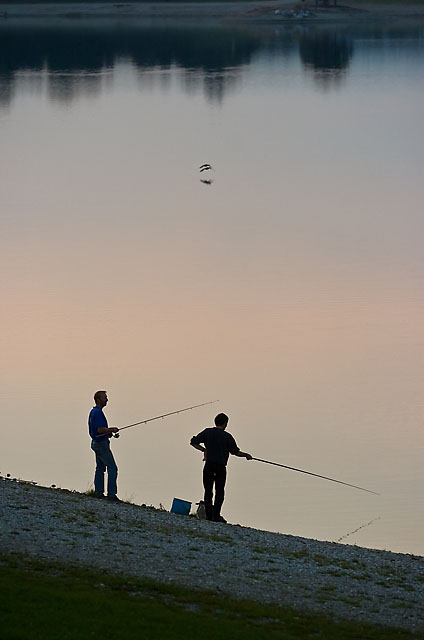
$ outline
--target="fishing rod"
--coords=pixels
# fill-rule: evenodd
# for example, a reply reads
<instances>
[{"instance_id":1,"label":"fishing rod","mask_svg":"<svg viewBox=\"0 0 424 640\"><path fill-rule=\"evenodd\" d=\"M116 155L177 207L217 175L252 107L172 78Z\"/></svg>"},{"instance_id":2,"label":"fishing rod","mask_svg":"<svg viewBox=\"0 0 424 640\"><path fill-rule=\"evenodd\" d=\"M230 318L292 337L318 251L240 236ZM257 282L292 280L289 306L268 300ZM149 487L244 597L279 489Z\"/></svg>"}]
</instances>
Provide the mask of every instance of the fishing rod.
<instances>
[{"instance_id":1,"label":"fishing rod","mask_svg":"<svg viewBox=\"0 0 424 640\"><path fill-rule=\"evenodd\" d=\"M317 477L348 486L377 495L382 495L374 491L348 483L328 477L307 471L289 466L257 458L253 457L252 459L260 462L268 464L285 468L291 470L306 474Z\"/></svg>"},{"instance_id":2,"label":"fishing rod","mask_svg":"<svg viewBox=\"0 0 424 640\"><path fill-rule=\"evenodd\" d=\"M204 406L214 403L218 402L220 400L215 400L204 403L192 406L158 416L144 420L119 428L118 432L126 429L153 421L158 419L163 418L183 412ZM119 437L119 432L112 435L116 438Z\"/></svg>"}]
</instances>

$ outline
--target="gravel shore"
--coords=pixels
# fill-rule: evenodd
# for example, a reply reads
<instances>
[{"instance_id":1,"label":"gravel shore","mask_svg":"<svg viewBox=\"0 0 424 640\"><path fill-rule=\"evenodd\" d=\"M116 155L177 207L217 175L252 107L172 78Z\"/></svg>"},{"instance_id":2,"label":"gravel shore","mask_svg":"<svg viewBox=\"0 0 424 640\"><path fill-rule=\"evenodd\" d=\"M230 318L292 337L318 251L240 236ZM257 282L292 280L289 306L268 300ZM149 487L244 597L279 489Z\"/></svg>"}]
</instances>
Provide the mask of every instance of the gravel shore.
<instances>
[{"instance_id":1,"label":"gravel shore","mask_svg":"<svg viewBox=\"0 0 424 640\"><path fill-rule=\"evenodd\" d=\"M336 619L351 619L404 628L424 635L424 558L314 540L200 520L195 517L174 515L165 511L125 503L115 504L78 493L35 486L30 483L0 478L0 553L20 552L48 560L106 569L110 572L149 578L165 583L173 583L192 588L210 589L236 597L262 602L293 606L301 610L325 613Z\"/></svg>"}]
</instances>

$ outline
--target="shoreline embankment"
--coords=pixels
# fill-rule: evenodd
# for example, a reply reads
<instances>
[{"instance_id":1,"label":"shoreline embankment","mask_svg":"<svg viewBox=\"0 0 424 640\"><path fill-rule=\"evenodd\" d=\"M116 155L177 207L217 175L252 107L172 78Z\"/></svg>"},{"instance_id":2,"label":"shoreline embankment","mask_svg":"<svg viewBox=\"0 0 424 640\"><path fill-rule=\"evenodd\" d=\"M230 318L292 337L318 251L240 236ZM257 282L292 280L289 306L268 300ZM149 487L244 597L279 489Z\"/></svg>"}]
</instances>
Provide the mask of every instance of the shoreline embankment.
<instances>
[{"instance_id":1,"label":"shoreline embankment","mask_svg":"<svg viewBox=\"0 0 424 640\"><path fill-rule=\"evenodd\" d=\"M99 569L115 574L151 579L164 584L173 584L198 590L211 590L234 598L292 607L300 611L324 614L332 619L374 623L424 634L424 558L420 557L310 539L201 520L194 516L179 516L163 510L126 503L115 504L76 492L35 486L31 483L0 478L0 553L19 553L45 560Z\"/></svg>"}]
</instances>

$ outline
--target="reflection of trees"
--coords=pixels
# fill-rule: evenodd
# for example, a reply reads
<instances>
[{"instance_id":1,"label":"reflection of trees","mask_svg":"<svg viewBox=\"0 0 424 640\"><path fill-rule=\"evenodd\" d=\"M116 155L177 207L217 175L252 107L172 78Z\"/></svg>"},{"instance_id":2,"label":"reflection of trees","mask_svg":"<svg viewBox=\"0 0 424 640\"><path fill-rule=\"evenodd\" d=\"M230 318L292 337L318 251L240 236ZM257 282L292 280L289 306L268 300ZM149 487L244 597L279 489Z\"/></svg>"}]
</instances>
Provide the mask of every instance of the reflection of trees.
<instances>
[{"instance_id":1,"label":"reflection of trees","mask_svg":"<svg viewBox=\"0 0 424 640\"><path fill-rule=\"evenodd\" d=\"M418 26L407 30L395 25L359 25L348 29L326 28L317 26L283 25L268 27L246 27L183 25L175 20L164 25L155 23L145 26L128 22L119 26L113 23L77 22L41 24L0 21L0 108L8 105L14 96L17 82L27 85L36 70L42 77L51 99L69 101L81 94L96 95L110 76L115 65L120 61L129 61L137 68L142 86L159 85L163 91L169 84L175 68L182 70L179 76L186 92L203 91L209 101L220 101L238 83L243 68L249 65L255 56L264 54L277 63L299 53L304 66L323 87L333 85L345 77L354 52L354 38L363 38L362 47L369 46L365 43L382 39L392 47L395 40L408 38L412 48L422 37L422 28Z\"/></svg>"},{"instance_id":2,"label":"reflection of trees","mask_svg":"<svg viewBox=\"0 0 424 640\"><path fill-rule=\"evenodd\" d=\"M68 101L80 93L94 93L101 88L102 77L107 69L112 69L116 62L123 59L131 61L146 78L143 72L152 69L164 71L177 67L186 69L185 83L202 88L209 99L220 99L229 87L233 85L238 72L242 65L249 63L253 54L260 46L260 39L250 34L223 28L169 27L88 27L82 23L78 25L47 27L23 27L2 25L0 31L0 85L4 102L11 95L18 73L27 70L48 72L49 93L52 98Z\"/></svg>"},{"instance_id":3,"label":"reflection of trees","mask_svg":"<svg viewBox=\"0 0 424 640\"><path fill-rule=\"evenodd\" d=\"M71 74L61 73L50 74L48 78L48 94L51 99L62 102L68 102L80 94L95 96L100 93L102 86L102 74L98 73L92 73L80 72Z\"/></svg>"},{"instance_id":4,"label":"reflection of trees","mask_svg":"<svg viewBox=\"0 0 424 640\"><path fill-rule=\"evenodd\" d=\"M301 59L306 69L313 71L317 80L326 87L330 82L338 81L343 77L353 55L354 49L352 39L344 33L339 31L316 30L310 31L308 30L301 35L299 42L299 51Z\"/></svg>"},{"instance_id":5,"label":"reflection of trees","mask_svg":"<svg viewBox=\"0 0 424 640\"><path fill-rule=\"evenodd\" d=\"M14 86L12 82L8 78L0 76L0 108L7 108L11 102L14 95Z\"/></svg>"}]
</instances>

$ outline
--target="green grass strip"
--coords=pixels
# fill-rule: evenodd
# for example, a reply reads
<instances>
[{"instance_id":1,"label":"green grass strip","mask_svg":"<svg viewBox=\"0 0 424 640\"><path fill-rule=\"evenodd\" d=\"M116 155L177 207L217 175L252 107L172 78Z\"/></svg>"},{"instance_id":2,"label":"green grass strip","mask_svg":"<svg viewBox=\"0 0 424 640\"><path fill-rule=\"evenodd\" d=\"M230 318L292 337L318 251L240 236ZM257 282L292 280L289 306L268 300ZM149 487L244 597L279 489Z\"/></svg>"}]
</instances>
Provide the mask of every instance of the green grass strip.
<instances>
[{"instance_id":1,"label":"green grass strip","mask_svg":"<svg viewBox=\"0 0 424 640\"><path fill-rule=\"evenodd\" d=\"M209 640L271 640L275 639L294 640L320 637L329 640L408 640L419 637L406 631L372 625L349 622L337 623L321 615L306 614L286 607L266 606L254 602L231 599L211 592L197 591L135 578L110 575L103 572L37 560L15 554L0 554L0 600L1 640L77 640L85 639L130 640L196 639ZM199 567L199 571L207 571L207 567Z\"/></svg>"}]
</instances>

